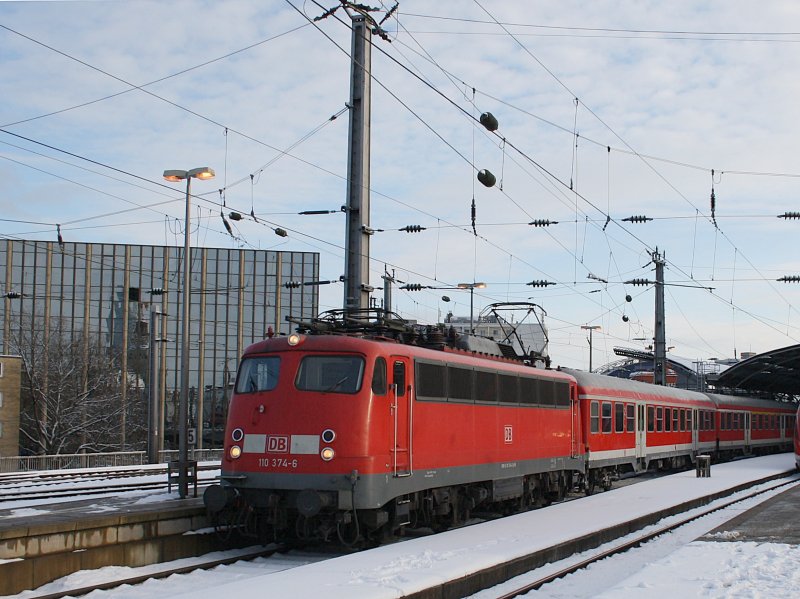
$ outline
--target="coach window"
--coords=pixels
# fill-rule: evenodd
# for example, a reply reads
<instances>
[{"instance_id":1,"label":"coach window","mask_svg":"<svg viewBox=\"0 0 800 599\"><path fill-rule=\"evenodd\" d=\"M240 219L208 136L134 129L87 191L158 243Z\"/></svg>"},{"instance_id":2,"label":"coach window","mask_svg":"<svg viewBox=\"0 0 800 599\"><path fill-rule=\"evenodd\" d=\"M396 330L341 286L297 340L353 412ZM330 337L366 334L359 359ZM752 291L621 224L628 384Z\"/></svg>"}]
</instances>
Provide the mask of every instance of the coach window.
<instances>
[{"instance_id":1,"label":"coach window","mask_svg":"<svg viewBox=\"0 0 800 599\"><path fill-rule=\"evenodd\" d=\"M634 417L635 419L635 409L634 404L626 404L627 418L627 432L635 432L635 422Z\"/></svg>"},{"instance_id":2,"label":"coach window","mask_svg":"<svg viewBox=\"0 0 800 599\"><path fill-rule=\"evenodd\" d=\"M673 409L672 414L673 425L672 428L675 432L679 431L679 412L683 411L678 409Z\"/></svg>"},{"instance_id":3,"label":"coach window","mask_svg":"<svg viewBox=\"0 0 800 599\"><path fill-rule=\"evenodd\" d=\"M687 411L682 409L680 412L680 430L683 432L687 431L686 426L686 419Z\"/></svg>"},{"instance_id":4,"label":"coach window","mask_svg":"<svg viewBox=\"0 0 800 599\"><path fill-rule=\"evenodd\" d=\"M690 410L686 410L686 421L687 429L688 431L692 431L692 411Z\"/></svg>"},{"instance_id":5,"label":"coach window","mask_svg":"<svg viewBox=\"0 0 800 599\"><path fill-rule=\"evenodd\" d=\"M590 429L591 433L599 433L599 402L593 400L590 405Z\"/></svg>"},{"instance_id":6,"label":"coach window","mask_svg":"<svg viewBox=\"0 0 800 599\"><path fill-rule=\"evenodd\" d=\"M663 432L663 408L659 406L656 409L656 432Z\"/></svg>"},{"instance_id":7,"label":"coach window","mask_svg":"<svg viewBox=\"0 0 800 599\"><path fill-rule=\"evenodd\" d=\"M647 411L648 417L648 421L647 428L648 432L654 432L655 428L655 410L653 406L648 406Z\"/></svg>"},{"instance_id":8,"label":"coach window","mask_svg":"<svg viewBox=\"0 0 800 599\"><path fill-rule=\"evenodd\" d=\"M602 402L602 433L612 433L612 404L609 402Z\"/></svg>"},{"instance_id":9,"label":"coach window","mask_svg":"<svg viewBox=\"0 0 800 599\"><path fill-rule=\"evenodd\" d=\"M625 404L618 402L614 404L615 416L614 429L616 433L620 433L625 432Z\"/></svg>"},{"instance_id":10,"label":"coach window","mask_svg":"<svg viewBox=\"0 0 800 599\"><path fill-rule=\"evenodd\" d=\"M371 388L373 393L377 395L385 395L387 391L387 379L386 377L387 373L386 362L383 357L377 357L376 359L374 368Z\"/></svg>"},{"instance_id":11,"label":"coach window","mask_svg":"<svg viewBox=\"0 0 800 599\"><path fill-rule=\"evenodd\" d=\"M669 408L665 408L665 414L664 429L667 433L671 431L671 416L672 410Z\"/></svg>"}]
</instances>

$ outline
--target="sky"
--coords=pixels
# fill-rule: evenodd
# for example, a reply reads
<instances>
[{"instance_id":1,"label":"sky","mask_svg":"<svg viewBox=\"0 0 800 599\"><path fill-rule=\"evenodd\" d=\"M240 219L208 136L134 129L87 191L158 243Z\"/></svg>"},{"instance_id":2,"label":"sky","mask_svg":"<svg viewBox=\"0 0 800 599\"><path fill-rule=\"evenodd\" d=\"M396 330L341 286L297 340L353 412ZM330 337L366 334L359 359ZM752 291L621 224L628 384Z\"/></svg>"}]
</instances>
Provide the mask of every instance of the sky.
<instances>
[{"instance_id":1,"label":"sky","mask_svg":"<svg viewBox=\"0 0 800 599\"><path fill-rule=\"evenodd\" d=\"M328 559L314 553L294 552L246 563L111 590L115 599L141 599L164 596L199 599L233 596L241 599L271 597L316 597L321 593L333 599L400 597L489 566L700 497L794 469L794 454L788 453L712 465L710 478L696 478L693 470L614 488L610 491L487 522ZM648 597L794 597L800 580L800 546L778 542L754 542L736 537L736 528L713 532L727 522L788 488L782 487L703 517L632 550L604 560L588 568L547 585L529 596L573 599L599 597L621 599ZM37 592L52 592L140 574L144 569L115 567L79 572L39 588ZM595 554L594 549L545 566L473 596L477 599L496 597ZM706 510L709 505L665 520L600 548L606 550L619 541L635 539L660 525L673 523ZM7 517L28 518L47 510L46 506L18 506ZM21 599L34 595L28 591L17 596ZM716 505L728 502L732 497L723 497ZM773 481L758 488L765 488L783 481ZM159 496L139 500L150 502ZM98 499L98 512L104 507Z\"/></svg>"},{"instance_id":2,"label":"sky","mask_svg":"<svg viewBox=\"0 0 800 599\"><path fill-rule=\"evenodd\" d=\"M800 275L796 238L800 220L777 216L800 211L798 184L800 6L790 0L682 2L608 0L517 2L459 0L443 3L403 0L383 25L387 39L374 39L370 161L371 284L378 289L387 270L401 283L448 288L466 282L486 282L474 295L474 315L493 302L534 302L545 315L553 364L587 369L590 360L586 326L593 326L592 363L615 361L614 346L642 348L653 342L654 286L625 284L635 278L654 280L653 252L665 259L666 339L671 353L693 360L738 357L743 352L763 352L800 342L800 284L777 280ZM193 183L192 239L195 246L320 252L321 280L335 280L344 273L345 219L350 61L350 19L344 11L313 21L338 2L257 0L131 2L0 2L0 239L56 240L59 229L64 241L183 245L184 187L162 180L163 170L212 166L217 178ZM470 295L464 290L394 291L392 308L404 317L430 325L448 313L469 317ZM320 309L342 308L343 286L339 283L320 286ZM483 112L495 114L500 127L492 134L477 122ZM496 186L487 189L475 177L484 168L495 174ZM220 214L242 214L228 235ZM410 224L425 227L419 234L398 231ZM375 3L380 21L392 4ZM329 210L329 215L298 215L307 210Z\"/></svg>"}]
</instances>

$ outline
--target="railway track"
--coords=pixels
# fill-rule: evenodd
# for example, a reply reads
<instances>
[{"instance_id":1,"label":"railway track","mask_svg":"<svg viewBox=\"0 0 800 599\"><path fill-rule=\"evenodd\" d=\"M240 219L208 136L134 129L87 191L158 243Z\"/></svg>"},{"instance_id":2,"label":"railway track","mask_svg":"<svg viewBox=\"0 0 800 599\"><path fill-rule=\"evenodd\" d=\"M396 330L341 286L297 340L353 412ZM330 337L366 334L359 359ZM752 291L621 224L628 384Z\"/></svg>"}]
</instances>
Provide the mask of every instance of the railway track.
<instances>
[{"instance_id":1,"label":"railway track","mask_svg":"<svg viewBox=\"0 0 800 599\"><path fill-rule=\"evenodd\" d=\"M770 483L758 482L753 484L756 489L751 491L740 490L734 499L719 498L710 506L695 509L683 516L678 516L685 508L677 506L667 522L665 517L649 527L646 533L627 535L624 540L607 542L578 561L532 581L528 580L509 591L512 580L503 584L502 594L491 595L491 590L484 590L480 596L502 599L520 596L553 581L584 569L601 560L630 550L715 512L734 506L757 496L800 482L800 476L794 475ZM223 565L263 558L267 560L247 567L252 569L252 576L262 577L291 568L305 565L311 561L301 557L293 557L294 551L288 556L282 553L283 548L276 544L267 547L218 559L171 567L118 580L104 582L56 592L31 596L27 599L54 599L69 596L78 596L100 589L112 589L122 585L136 585L148 580L165 578L174 574L185 574L200 570L207 570ZM155 596L150 589L149 594L143 588L141 597ZM238 576L249 576L249 572L236 568L239 572ZM322 557L318 553L316 560L335 556L332 554ZM424 597L432 596L422 593Z\"/></svg>"},{"instance_id":2,"label":"railway track","mask_svg":"<svg viewBox=\"0 0 800 599\"><path fill-rule=\"evenodd\" d=\"M539 589L543 586L569 575L586 569L590 566L612 556L618 555L641 546L663 535L677 530L701 518L731 507L753 498L788 486L800 484L800 475L788 475L790 479L765 485L763 484L753 485L761 488L731 500L724 501L720 500L710 507L693 511L690 515L667 524L657 525L646 533L630 535L623 541L616 543L612 542L610 547L606 544L583 559L507 591L497 595L492 595L496 599L511 599Z\"/></svg>"}]
</instances>

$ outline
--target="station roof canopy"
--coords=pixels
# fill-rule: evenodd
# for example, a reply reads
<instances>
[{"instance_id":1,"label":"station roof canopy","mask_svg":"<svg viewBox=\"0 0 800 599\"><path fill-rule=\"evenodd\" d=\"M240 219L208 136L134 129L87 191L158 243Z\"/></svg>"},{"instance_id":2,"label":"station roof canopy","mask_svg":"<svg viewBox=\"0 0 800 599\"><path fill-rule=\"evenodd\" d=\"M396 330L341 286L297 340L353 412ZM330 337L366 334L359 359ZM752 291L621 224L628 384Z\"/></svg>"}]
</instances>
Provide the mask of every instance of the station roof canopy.
<instances>
[{"instance_id":1,"label":"station roof canopy","mask_svg":"<svg viewBox=\"0 0 800 599\"><path fill-rule=\"evenodd\" d=\"M737 363L720 373L713 381L718 386L771 393L781 393L800 397L800 344L762 353Z\"/></svg>"}]
</instances>

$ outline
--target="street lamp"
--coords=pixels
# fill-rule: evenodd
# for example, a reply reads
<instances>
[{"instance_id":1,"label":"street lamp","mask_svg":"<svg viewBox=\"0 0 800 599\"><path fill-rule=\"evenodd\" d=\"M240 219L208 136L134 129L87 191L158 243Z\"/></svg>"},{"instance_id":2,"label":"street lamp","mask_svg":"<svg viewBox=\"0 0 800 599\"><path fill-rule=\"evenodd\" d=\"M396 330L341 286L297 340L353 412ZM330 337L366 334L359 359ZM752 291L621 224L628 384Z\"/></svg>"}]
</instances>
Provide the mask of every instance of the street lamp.
<instances>
[{"instance_id":1,"label":"street lamp","mask_svg":"<svg viewBox=\"0 0 800 599\"><path fill-rule=\"evenodd\" d=\"M460 289L470 289L470 334L474 334L473 324L474 302L474 289L483 289L487 287L486 282L475 282L471 283L460 283L456 286Z\"/></svg>"},{"instance_id":2,"label":"street lamp","mask_svg":"<svg viewBox=\"0 0 800 599\"><path fill-rule=\"evenodd\" d=\"M208 167L200 167L189 170L165 170L163 174L165 180L175 182L186 180L185 213L185 228L183 261L184 265L183 274L182 321L182 356L181 393L179 407L179 458L178 462L179 476L179 495L182 500L188 496L188 410L189 386L189 347L190 293L190 214L191 180L195 178L203 180L212 179L215 175L214 170Z\"/></svg>"},{"instance_id":3,"label":"street lamp","mask_svg":"<svg viewBox=\"0 0 800 599\"><path fill-rule=\"evenodd\" d=\"M589 372L592 373L592 336L593 330L598 330L602 327L598 325L581 325L581 329L588 330L589 332Z\"/></svg>"}]
</instances>

